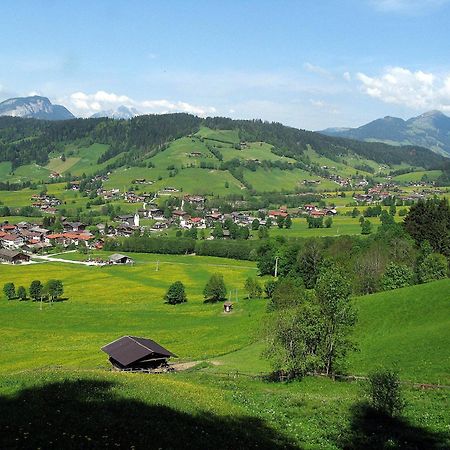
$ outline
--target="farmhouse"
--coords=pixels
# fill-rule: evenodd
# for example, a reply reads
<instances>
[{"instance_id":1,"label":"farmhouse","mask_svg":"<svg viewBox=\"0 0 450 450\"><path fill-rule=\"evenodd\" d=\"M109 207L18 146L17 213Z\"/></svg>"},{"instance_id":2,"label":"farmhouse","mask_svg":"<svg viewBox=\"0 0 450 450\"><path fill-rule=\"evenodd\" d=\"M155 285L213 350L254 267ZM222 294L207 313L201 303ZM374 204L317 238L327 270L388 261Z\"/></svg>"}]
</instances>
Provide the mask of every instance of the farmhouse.
<instances>
[{"instance_id":1,"label":"farmhouse","mask_svg":"<svg viewBox=\"0 0 450 450\"><path fill-rule=\"evenodd\" d=\"M135 261L131 258L125 255L119 254L114 254L109 257L109 261L113 264L133 264L134 262Z\"/></svg>"},{"instance_id":2,"label":"farmhouse","mask_svg":"<svg viewBox=\"0 0 450 450\"><path fill-rule=\"evenodd\" d=\"M29 262L30 258L29 256L21 252L16 250L0 249L0 261L9 263L14 264L19 264L23 262Z\"/></svg>"},{"instance_id":3,"label":"farmhouse","mask_svg":"<svg viewBox=\"0 0 450 450\"><path fill-rule=\"evenodd\" d=\"M173 353L163 347L154 341L146 338L130 336L124 336L100 348L109 355L109 360L115 369L132 371L135 370L145 370L162 368L167 367L167 362L170 357L177 357Z\"/></svg>"}]
</instances>

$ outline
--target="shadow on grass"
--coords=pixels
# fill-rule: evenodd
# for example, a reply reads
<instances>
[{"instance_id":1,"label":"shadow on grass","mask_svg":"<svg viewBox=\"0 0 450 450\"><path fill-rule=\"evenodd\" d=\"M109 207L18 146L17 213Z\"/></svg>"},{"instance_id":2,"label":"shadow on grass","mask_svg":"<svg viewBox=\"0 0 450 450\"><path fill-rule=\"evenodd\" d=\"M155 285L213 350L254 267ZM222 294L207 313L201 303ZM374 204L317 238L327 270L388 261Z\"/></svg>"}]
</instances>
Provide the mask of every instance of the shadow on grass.
<instances>
[{"instance_id":1,"label":"shadow on grass","mask_svg":"<svg viewBox=\"0 0 450 450\"><path fill-rule=\"evenodd\" d=\"M381 414L366 404L363 403L353 406L350 429L340 441L339 446L345 449L394 449L427 450L446 449L450 448L450 436L442 433L434 433L421 427L412 425L402 418L394 418Z\"/></svg>"},{"instance_id":2,"label":"shadow on grass","mask_svg":"<svg viewBox=\"0 0 450 450\"><path fill-rule=\"evenodd\" d=\"M267 426L260 419L251 417L225 417L204 413L190 414L178 411L170 407L155 404L150 405L135 399L116 397L111 389L115 383L95 380L80 380L54 383L22 390L13 397L0 397L0 448L5 449L43 448L72 449L115 448L158 449L270 449L295 448L286 438Z\"/></svg>"}]
</instances>

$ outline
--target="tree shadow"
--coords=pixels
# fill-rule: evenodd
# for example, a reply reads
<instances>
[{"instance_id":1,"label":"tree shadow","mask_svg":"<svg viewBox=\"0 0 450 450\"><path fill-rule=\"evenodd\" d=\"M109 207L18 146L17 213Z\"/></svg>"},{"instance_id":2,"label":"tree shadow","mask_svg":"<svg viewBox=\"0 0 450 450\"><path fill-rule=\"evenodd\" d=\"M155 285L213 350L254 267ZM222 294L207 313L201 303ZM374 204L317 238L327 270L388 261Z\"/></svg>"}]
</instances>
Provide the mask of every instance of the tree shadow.
<instances>
[{"instance_id":1,"label":"tree shadow","mask_svg":"<svg viewBox=\"0 0 450 450\"><path fill-rule=\"evenodd\" d=\"M343 438L338 439L339 446L345 449L394 449L427 450L446 449L450 448L450 435L442 433L434 433L424 428L412 425L402 418L398 417L393 418L383 414L375 410L369 405L365 403L359 403L353 407L350 429L345 433Z\"/></svg>"},{"instance_id":2,"label":"tree shadow","mask_svg":"<svg viewBox=\"0 0 450 450\"><path fill-rule=\"evenodd\" d=\"M154 404L150 405L135 399L119 397L112 390L116 384L109 381L85 380L57 382L22 390L12 397L0 397L0 448L5 449L44 448L69 449L121 448L152 449L271 449L297 449L287 438L271 429L261 420L254 417L218 416L204 412L188 414L171 407Z\"/></svg>"}]
</instances>

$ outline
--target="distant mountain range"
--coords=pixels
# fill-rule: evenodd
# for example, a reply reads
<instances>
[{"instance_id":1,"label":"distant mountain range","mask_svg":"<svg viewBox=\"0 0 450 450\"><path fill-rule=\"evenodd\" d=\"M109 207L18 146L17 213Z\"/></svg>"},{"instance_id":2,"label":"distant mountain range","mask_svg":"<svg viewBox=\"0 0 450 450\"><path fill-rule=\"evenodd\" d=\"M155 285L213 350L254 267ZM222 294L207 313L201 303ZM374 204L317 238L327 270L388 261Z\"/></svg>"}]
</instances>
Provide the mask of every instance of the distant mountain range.
<instances>
[{"instance_id":1,"label":"distant mountain range","mask_svg":"<svg viewBox=\"0 0 450 450\"><path fill-rule=\"evenodd\" d=\"M130 119L141 114L135 108L122 105L116 108L117 109L106 110L93 114L90 118L97 118L106 117L116 119Z\"/></svg>"},{"instance_id":2,"label":"distant mountain range","mask_svg":"<svg viewBox=\"0 0 450 450\"><path fill-rule=\"evenodd\" d=\"M397 145L417 145L428 148L439 154L446 156L450 156L450 118L439 111L430 111L415 117L405 120L390 116L375 120L367 124L357 128L329 128L319 132L330 136L341 137L365 141L377 141Z\"/></svg>"},{"instance_id":3,"label":"distant mountain range","mask_svg":"<svg viewBox=\"0 0 450 450\"><path fill-rule=\"evenodd\" d=\"M48 98L40 96L32 96L27 97L11 98L0 103L0 116L8 116L39 119L46 120L66 120L76 118L66 107L52 104Z\"/></svg>"}]
</instances>

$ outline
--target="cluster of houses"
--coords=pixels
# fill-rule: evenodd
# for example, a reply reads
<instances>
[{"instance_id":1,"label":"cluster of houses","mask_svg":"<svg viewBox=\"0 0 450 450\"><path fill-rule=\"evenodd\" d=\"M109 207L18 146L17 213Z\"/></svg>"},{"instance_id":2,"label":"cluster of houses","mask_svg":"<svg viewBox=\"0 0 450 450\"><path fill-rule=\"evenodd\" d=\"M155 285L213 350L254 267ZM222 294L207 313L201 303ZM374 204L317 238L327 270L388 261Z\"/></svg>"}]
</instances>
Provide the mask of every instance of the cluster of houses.
<instances>
[{"instance_id":1,"label":"cluster of houses","mask_svg":"<svg viewBox=\"0 0 450 450\"><path fill-rule=\"evenodd\" d=\"M317 206L310 204L308 204L303 207L299 212L304 215L307 215L314 218L319 218L327 216L333 216L337 214L337 210L334 208L318 208Z\"/></svg>"},{"instance_id":2,"label":"cluster of houses","mask_svg":"<svg viewBox=\"0 0 450 450\"><path fill-rule=\"evenodd\" d=\"M43 212L50 214L55 214L57 210L56 207L61 205L61 201L54 196L45 194L35 194L31 196L32 206L37 208Z\"/></svg>"},{"instance_id":3,"label":"cluster of houses","mask_svg":"<svg viewBox=\"0 0 450 450\"><path fill-rule=\"evenodd\" d=\"M70 222L62 221L63 229L59 232L55 233L36 224L25 222L21 222L15 225L7 223L0 224L0 247L4 249L13 250L20 250L28 252L36 252L43 249L51 247L56 244L66 247L70 245L80 246L79 245L89 246L97 244L95 237L93 234L85 230L85 225L79 222Z\"/></svg>"}]
</instances>

